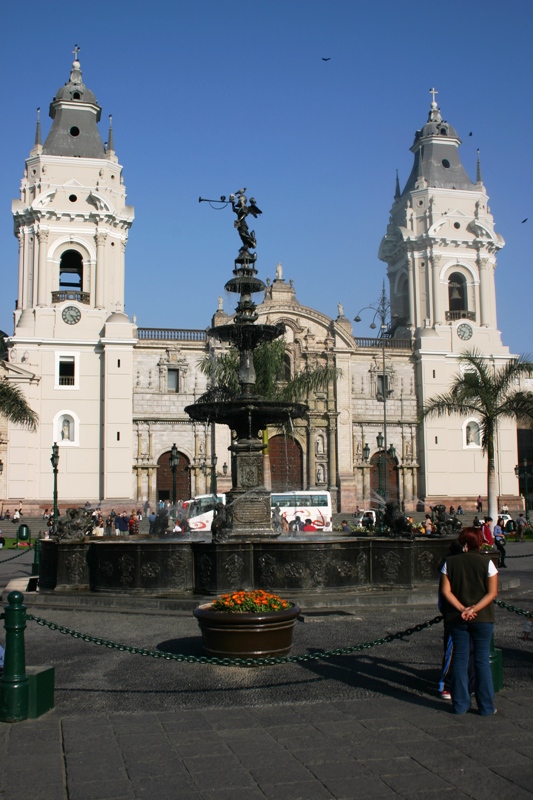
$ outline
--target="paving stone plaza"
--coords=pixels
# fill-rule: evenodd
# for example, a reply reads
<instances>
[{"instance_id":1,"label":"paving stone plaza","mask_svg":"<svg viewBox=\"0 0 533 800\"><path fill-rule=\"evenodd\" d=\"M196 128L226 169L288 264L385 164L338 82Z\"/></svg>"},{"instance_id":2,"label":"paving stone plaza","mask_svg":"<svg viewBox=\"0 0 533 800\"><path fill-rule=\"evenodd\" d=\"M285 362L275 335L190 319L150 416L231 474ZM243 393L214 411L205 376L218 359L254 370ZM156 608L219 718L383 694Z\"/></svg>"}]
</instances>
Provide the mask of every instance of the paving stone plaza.
<instances>
[{"instance_id":1,"label":"paving stone plaza","mask_svg":"<svg viewBox=\"0 0 533 800\"><path fill-rule=\"evenodd\" d=\"M55 709L38 719L0 726L0 747L3 754L0 793L15 800L29 795L36 800L116 800L151 797L187 800L296 800L372 798L514 798L533 797L532 641L521 641L523 618L502 608L496 611L495 645L503 649L504 689L496 696L497 716L483 719L473 712L457 718L436 693L442 647L442 625L437 625L403 639L356 654L294 664L247 669L165 661L99 647L29 621L25 638L28 665L55 665ZM296 629L293 652L297 655L367 642L436 617L437 611L427 595L419 605L390 604L390 594L368 599L354 597L352 605L304 608ZM195 656L202 655L198 628L190 610L154 613L148 602L138 613L119 613L98 607L62 609L31 605L31 594L26 595L29 612L61 625L120 643ZM533 610L533 543L508 545L509 558L501 600L527 610ZM0 560L0 587L31 574L31 553L6 562L7 550Z\"/></svg>"}]
</instances>

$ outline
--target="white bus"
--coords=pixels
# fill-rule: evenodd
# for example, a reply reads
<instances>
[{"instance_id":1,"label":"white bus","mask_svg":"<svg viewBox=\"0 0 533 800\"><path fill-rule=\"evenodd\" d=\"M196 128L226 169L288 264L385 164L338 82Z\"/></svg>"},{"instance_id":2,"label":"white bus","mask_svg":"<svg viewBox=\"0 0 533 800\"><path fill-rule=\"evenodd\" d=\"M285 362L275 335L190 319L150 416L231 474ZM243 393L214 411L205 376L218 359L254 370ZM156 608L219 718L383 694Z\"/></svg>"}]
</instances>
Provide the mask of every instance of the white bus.
<instances>
[{"instance_id":1,"label":"white bus","mask_svg":"<svg viewBox=\"0 0 533 800\"><path fill-rule=\"evenodd\" d=\"M217 502L221 502L225 505L226 499L225 495L219 495L215 498L211 493L207 495L201 495L186 501L183 504L183 508L188 519L190 529L194 531L210 531L216 505Z\"/></svg>"},{"instance_id":2,"label":"white bus","mask_svg":"<svg viewBox=\"0 0 533 800\"><path fill-rule=\"evenodd\" d=\"M329 491L300 491L277 493L271 493L271 509L278 505L282 517L286 518L289 525L298 515L303 523L307 519L311 519L313 526L322 531L332 531L332 513L331 496Z\"/></svg>"}]
</instances>

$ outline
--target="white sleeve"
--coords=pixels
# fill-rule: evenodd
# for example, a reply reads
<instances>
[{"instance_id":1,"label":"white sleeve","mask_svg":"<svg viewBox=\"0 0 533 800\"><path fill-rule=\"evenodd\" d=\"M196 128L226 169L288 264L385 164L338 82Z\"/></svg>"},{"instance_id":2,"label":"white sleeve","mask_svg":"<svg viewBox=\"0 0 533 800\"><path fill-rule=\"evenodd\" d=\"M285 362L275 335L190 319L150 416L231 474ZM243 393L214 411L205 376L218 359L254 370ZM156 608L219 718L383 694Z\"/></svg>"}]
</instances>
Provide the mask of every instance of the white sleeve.
<instances>
[{"instance_id":1,"label":"white sleeve","mask_svg":"<svg viewBox=\"0 0 533 800\"><path fill-rule=\"evenodd\" d=\"M441 574L446 575L447 575L447 566L446 562L445 562L441 570Z\"/></svg>"},{"instance_id":2,"label":"white sleeve","mask_svg":"<svg viewBox=\"0 0 533 800\"><path fill-rule=\"evenodd\" d=\"M498 574L498 571L492 560L492 559L489 560L488 569L488 576L491 577Z\"/></svg>"}]
</instances>

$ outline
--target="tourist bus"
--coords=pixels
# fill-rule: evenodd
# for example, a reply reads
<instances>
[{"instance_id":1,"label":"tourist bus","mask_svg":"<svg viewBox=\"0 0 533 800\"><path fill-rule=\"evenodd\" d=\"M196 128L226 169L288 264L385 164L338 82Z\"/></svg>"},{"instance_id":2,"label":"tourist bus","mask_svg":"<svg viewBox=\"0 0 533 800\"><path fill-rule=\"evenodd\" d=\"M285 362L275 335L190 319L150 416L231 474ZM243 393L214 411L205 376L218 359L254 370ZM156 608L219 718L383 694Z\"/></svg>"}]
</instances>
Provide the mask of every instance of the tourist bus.
<instances>
[{"instance_id":1,"label":"tourist bus","mask_svg":"<svg viewBox=\"0 0 533 800\"><path fill-rule=\"evenodd\" d=\"M307 519L311 519L314 526L321 531L331 531L332 521L331 494L327 491L316 491L301 491L278 493L271 493L271 510L277 505L280 509L281 516L286 518L289 525L298 515L303 523ZM190 529L194 531L209 532L211 528L216 502L226 503L226 495L218 495L216 499L214 495L208 494L198 496L184 502L183 507L188 519Z\"/></svg>"},{"instance_id":2,"label":"tourist bus","mask_svg":"<svg viewBox=\"0 0 533 800\"><path fill-rule=\"evenodd\" d=\"M278 505L282 517L286 518L289 525L298 515L303 523L307 519L311 519L313 526L322 531L332 531L332 508L330 491L311 490L277 493L271 493L271 509Z\"/></svg>"},{"instance_id":3,"label":"tourist bus","mask_svg":"<svg viewBox=\"0 0 533 800\"><path fill-rule=\"evenodd\" d=\"M211 494L206 494L184 501L183 508L188 519L190 529L194 531L210 531L216 505L217 501L225 504L227 497L223 494L215 496Z\"/></svg>"}]
</instances>

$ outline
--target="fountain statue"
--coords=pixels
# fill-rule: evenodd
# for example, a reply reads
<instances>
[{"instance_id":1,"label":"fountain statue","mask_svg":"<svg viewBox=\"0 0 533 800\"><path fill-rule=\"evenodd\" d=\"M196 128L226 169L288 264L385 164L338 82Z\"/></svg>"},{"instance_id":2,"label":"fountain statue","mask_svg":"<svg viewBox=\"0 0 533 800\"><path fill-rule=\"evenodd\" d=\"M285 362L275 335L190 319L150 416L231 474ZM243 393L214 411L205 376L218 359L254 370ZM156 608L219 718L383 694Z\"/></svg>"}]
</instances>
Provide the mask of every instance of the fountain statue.
<instances>
[{"instance_id":1,"label":"fountain statue","mask_svg":"<svg viewBox=\"0 0 533 800\"><path fill-rule=\"evenodd\" d=\"M257 276L255 265L257 254L252 252L257 246L255 231L250 231L246 219L251 214L255 219L262 213L253 197L248 201L243 189L228 198L237 217L234 223L242 243L234 262L233 277L225 284L225 290L240 295L233 323L214 327L208 333L213 339L232 344L239 353L239 394L235 397L227 397L213 388L193 404L184 409L194 421L226 424L237 434L230 448L235 458L235 467L232 471L232 489L227 493L225 513L217 513L214 522L214 539L219 542L234 539L247 540L279 537L281 531L271 529L270 493L265 487L263 471L263 454L264 446L260 433L268 425L282 425L307 413L307 404L264 399L256 393L256 377L253 359L254 350L263 342L271 341L283 335L285 328L283 324L269 325L255 323L258 317L252 295L265 290L266 286Z\"/></svg>"}]
</instances>

